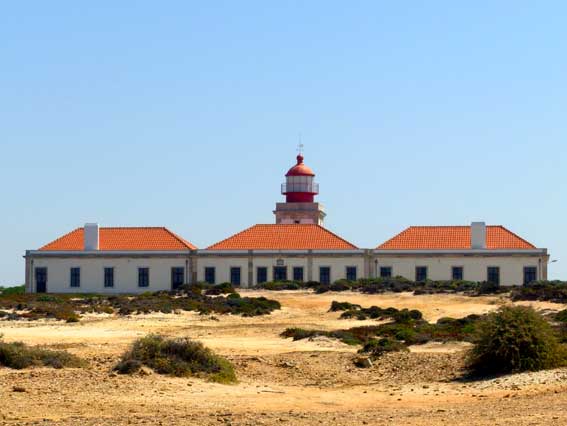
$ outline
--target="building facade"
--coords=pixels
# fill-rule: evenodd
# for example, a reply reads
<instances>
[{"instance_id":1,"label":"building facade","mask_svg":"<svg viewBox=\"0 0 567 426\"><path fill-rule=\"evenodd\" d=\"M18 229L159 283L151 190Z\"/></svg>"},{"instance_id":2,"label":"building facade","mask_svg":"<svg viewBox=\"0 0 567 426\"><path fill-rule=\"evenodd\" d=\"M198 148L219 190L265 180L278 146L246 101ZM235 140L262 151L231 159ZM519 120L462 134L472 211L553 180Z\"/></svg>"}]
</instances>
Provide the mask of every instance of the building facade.
<instances>
[{"instance_id":1,"label":"building facade","mask_svg":"<svg viewBox=\"0 0 567 426\"><path fill-rule=\"evenodd\" d=\"M468 226L412 226L373 249L361 249L323 227L325 212L323 206L314 199L320 191L313 172L305 163L301 153L295 165L288 171L281 191L287 201L275 204L275 224L258 224L201 250L185 239L165 228L135 227L106 228L93 224L86 224L40 248L26 251L26 291L31 292L76 293L135 293L174 289L182 285L197 282L219 283L228 282L238 286L251 287L264 282L283 280L314 281L329 284L337 280L402 276L413 281L448 280L488 281L501 285L520 285L547 278L548 253L546 249L538 248L502 226L487 226L482 222L475 222Z\"/></svg>"}]
</instances>

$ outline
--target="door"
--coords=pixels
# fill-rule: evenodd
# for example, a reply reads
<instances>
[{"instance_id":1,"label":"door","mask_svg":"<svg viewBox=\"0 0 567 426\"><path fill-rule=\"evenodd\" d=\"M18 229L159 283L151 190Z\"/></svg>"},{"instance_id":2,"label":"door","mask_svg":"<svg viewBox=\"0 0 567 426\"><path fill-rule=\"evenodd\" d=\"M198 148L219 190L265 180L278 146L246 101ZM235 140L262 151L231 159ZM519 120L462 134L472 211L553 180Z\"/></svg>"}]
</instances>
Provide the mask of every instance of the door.
<instances>
[{"instance_id":1,"label":"door","mask_svg":"<svg viewBox=\"0 0 567 426\"><path fill-rule=\"evenodd\" d=\"M175 267L171 268L171 284L172 290L176 290L184 284L184 268L182 267Z\"/></svg>"},{"instance_id":2,"label":"door","mask_svg":"<svg viewBox=\"0 0 567 426\"><path fill-rule=\"evenodd\" d=\"M37 267L39 268L35 268L35 272L36 290L37 293L46 293L47 291L47 268L45 267Z\"/></svg>"}]
</instances>

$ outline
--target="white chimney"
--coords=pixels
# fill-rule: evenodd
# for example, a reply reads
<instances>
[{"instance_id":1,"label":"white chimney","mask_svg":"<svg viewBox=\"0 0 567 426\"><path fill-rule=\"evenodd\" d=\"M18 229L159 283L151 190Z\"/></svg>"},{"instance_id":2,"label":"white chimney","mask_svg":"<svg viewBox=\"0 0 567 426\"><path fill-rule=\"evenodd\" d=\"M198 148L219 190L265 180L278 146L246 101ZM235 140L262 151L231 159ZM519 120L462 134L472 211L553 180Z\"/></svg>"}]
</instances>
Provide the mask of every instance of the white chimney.
<instances>
[{"instance_id":1,"label":"white chimney","mask_svg":"<svg viewBox=\"0 0 567 426\"><path fill-rule=\"evenodd\" d=\"M84 250L87 251L99 250L99 227L97 223L86 223L84 227Z\"/></svg>"},{"instance_id":2,"label":"white chimney","mask_svg":"<svg viewBox=\"0 0 567 426\"><path fill-rule=\"evenodd\" d=\"M486 222L471 222L471 249L486 249Z\"/></svg>"}]
</instances>

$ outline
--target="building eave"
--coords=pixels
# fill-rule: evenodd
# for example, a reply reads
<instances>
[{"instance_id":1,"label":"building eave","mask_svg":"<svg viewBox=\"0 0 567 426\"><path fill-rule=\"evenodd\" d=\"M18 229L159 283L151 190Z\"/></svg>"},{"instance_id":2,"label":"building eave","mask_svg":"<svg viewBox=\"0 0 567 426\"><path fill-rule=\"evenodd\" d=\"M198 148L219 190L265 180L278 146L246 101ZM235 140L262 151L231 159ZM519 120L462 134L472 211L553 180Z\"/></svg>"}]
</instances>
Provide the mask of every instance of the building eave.
<instances>
[{"instance_id":1,"label":"building eave","mask_svg":"<svg viewBox=\"0 0 567 426\"><path fill-rule=\"evenodd\" d=\"M491 256L520 255L537 256L547 255L547 249L543 248L538 248L536 249L458 249L436 250L427 249L421 250L406 250L384 249L376 249L372 251L374 255L416 256L417 255L455 255L464 256L469 255L484 256L482 255Z\"/></svg>"},{"instance_id":2,"label":"building eave","mask_svg":"<svg viewBox=\"0 0 567 426\"><path fill-rule=\"evenodd\" d=\"M193 254L197 251L195 250L186 250L174 250L170 251L156 250L133 251L123 250L114 250L70 251L57 251L51 250L47 251L43 250L28 250L24 257L126 257L130 256L134 257L145 256L143 257L152 256L162 257L165 256L185 256Z\"/></svg>"}]
</instances>

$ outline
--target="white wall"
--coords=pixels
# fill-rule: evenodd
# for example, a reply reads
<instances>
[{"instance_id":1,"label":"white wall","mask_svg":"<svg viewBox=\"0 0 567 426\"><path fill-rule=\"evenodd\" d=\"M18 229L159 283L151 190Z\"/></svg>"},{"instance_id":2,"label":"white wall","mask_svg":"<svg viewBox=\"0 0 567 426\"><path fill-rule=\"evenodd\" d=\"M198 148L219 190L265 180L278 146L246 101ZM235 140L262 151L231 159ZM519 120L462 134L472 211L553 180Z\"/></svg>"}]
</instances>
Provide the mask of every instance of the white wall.
<instances>
[{"instance_id":1,"label":"white wall","mask_svg":"<svg viewBox=\"0 0 567 426\"><path fill-rule=\"evenodd\" d=\"M346 266L355 266L357 269L357 279L364 278L364 259L362 254L358 256L348 257L314 257L313 262L313 281L320 281L320 267L330 267L331 273L331 283L337 280L346 278Z\"/></svg>"},{"instance_id":2,"label":"white wall","mask_svg":"<svg viewBox=\"0 0 567 426\"><path fill-rule=\"evenodd\" d=\"M48 267L47 291L65 293L136 293L171 289L171 267L185 268L189 257L95 257L90 256L73 258L41 257L33 257L34 267ZM523 270L525 266L537 266L539 275L539 256L510 256L504 257L462 256L416 257L402 256L377 256L373 259L378 260L376 272L378 275L380 266L391 266L393 276L400 275L414 281L416 266L428 266L428 279L437 280L451 280L451 266L464 266L464 280L477 281L485 281L487 277L487 266L500 266L500 277L501 285L523 285ZM215 267L216 283L230 282L230 267L241 267L241 283L244 288L248 285L248 256L239 256L218 255L214 256L199 256L196 260L196 275L198 281L204 281L204 267ZM365 278L363 254L352 256L328 256L314 254L312 258L312 280L319 281L319 268L323 266L331 267L331 282L346 278L346 266L357 266L357 278ZM273 267L277 265L277 260L282 260L287 268L288 279L293 279L293 266L300 266L304 268L304 281L309 280L309 264L307 256L262 256L253 256L253 285L257 284L257 266L267 266L268 281L273 281ZM150 271L150 287L138 287L138 267L148 267ZM70 271L71 267L79 267L81 271L81 284L79 288L70 287ZM104 267L114 267L114 288L104 288ZM191 278L185 269L185 278L188 282ZM35 291L35 281L31 290ZM32 271L33 280L36 276Z\"/></svg>"},{"instance_id":3,"label":"white wall","mask_svg":"<svg viewBox=\"0 0 567 426\"><path fill-rule=\"evenodd\" d=\"M487 281L487 268L490 266L495 266L500 268L500 285L523 285L523 268L529 266L538 267L539 274L539 257L535 256L527 256L517 257L513 256L501 257L470 257L466 256L444 257L402 257L378 256L377 273L379 276L379 268L386 266L392 267L392 276L402 276L411 280L415 280L415 270L416 266L428 266L428 278L432 280L450 280L452 277L452 266L462 266L464 273L464 280L477 281Z\"/></svg>"},{"instance_id":4,"label":"white wall","mask_svg":"<svg viewBox=\"0 0 567 426\"><path fill-rule=\"evenodd\" d=\"M94 257L60 258L44 257L42 258L34 258L34 267L48 267L48 273L47 292L63 293L140 293L148 291L171 290L171 267L186 267L186 258L181 257L173 258L154 257L150 258L98 258ZM138 287L138 267L149 267L150 283L149 287ZM114 288L104 288L104 267L114 267ZM70 270L73 266L81 268L80 277L80 287L70 287ZM35 273L34 275L33 291L35 291Z\"/></svg>"},{"instance_id":5,"label":"white wall","mask_svg":"<svg viewBox=\"0 0 567 426\"><path fill-rule=\"evenodd\" d=\"M216 283L230 282L230 267L241 267L241 283L244 288L248 285L248 257L236 256L219 255L217 256L203 256L198 258L197 263L197 281L205 281L205 267L215 267L215 273ZM341 279L346 278L346 266L357 266L357 277L360 278L364 277L364 261L363 256L338 257L322 256L313 255L313 262L312 279L319 282L319 268L322 266L327 266L331 268L331 282ZM278 266L278 260L283 260L283 266L287 267L287 276L288 280L293 280L293 267L304 267L304 281L309 281L308 270L308 260L307 256L264 256L253 256L253 285L258 284L257 271L257 267L267 267L267 281L273 281L273 267Z\"/></svg>"}]
</instances>

